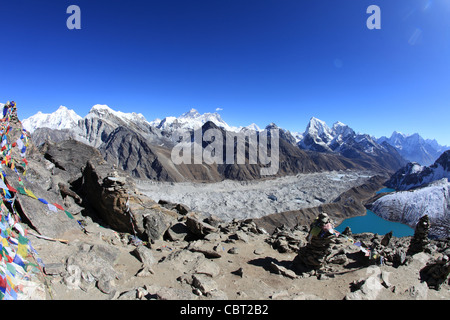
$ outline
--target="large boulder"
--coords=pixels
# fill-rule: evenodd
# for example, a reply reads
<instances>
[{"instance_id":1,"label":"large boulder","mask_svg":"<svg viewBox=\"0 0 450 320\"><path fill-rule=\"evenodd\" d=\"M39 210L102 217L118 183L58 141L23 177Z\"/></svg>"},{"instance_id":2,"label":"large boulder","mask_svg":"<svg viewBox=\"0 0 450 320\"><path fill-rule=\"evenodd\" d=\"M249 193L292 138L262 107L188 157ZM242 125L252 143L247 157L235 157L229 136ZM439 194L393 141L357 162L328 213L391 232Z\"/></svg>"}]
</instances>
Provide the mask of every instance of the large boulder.
<instances>
[{"instance_id":1,"label":"large boulder","mask_svg":"<svg viewBox=\"0 0 450 320\"><path fill-rule=\"evenodd\" d=\"M86 205L90 209L111 228L117 231L133 234L142 239L156 240L161 238L167 230L177 221L178 213L174 211L166 209L148 197L136 191L135 185L132 179L123 172L105 164L95 165L89 160L83 171L81 190L82 197Z\"/></svg>"}]
</instances>

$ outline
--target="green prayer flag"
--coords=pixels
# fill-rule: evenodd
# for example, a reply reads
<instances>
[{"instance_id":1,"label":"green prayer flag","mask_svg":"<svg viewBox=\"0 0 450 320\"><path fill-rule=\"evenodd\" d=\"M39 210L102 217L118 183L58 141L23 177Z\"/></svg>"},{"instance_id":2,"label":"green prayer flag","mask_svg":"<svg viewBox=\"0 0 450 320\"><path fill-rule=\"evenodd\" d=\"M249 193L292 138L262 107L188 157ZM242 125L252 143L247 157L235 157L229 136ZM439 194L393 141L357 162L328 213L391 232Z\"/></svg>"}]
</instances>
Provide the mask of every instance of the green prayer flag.
<instances>
[{"instance_id":1,"label":"green prayer flag","mask_svg":"<svg viewBox=\"0 0 450 320\"><path fill-rule=\"evenodd\" d=\"M18 240L20 244L27 245L29 241L28 238L25 237L20 234L19 235Z\"/></svg>"},{"instance_id":2,"label":"green prayer flag","mask_svg":"<svg viewBox=\"0 0 450 320\"><path fill-rule=\"evenodd\" d=\"M14 265L10 264L12 263L7 263L6 266L8 271L14 276L16 275L16 269L15 269Z\"/></svg>"},{"instance_id":3,"label":"green prayer flag","mask_svg":"<svg viewBox=\"0 0 450 320\"><path fill-rule=\"evenodd\" d=\"M18 190L20 194L24 195L28 195L27 194L25 190L24 187L18 187L17 190Z\"/></svg>"},{"instance_id":4,"label":"green prayer flag","mask_svg":"<svg viewBox=\"0 0 450 320\"><path fill-rule=\"evenodd\" d=\"M71 213L65 210L66 215L71 219L75 219L74 218Z\"/></svg>"}]
</instances>

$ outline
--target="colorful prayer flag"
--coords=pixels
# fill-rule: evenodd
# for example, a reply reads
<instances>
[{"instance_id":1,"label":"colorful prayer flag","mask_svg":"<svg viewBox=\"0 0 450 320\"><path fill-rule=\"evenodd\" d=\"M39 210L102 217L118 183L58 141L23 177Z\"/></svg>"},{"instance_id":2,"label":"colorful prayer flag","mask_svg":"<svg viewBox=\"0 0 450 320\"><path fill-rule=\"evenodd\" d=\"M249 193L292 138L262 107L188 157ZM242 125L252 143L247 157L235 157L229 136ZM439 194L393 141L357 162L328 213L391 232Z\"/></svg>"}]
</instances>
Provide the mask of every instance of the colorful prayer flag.
<instances>
[{"instance_id":1,"label":"colorful prayer flag","mask_svg":"<svg viewBox=\"0 0 450 320\"><path fill-rule=\"evenodd\" d=\"M54 212L57 212L57 208L52 204L48 203L47 205L49 209L50 210Z\"/></svg>"}]
</instances>

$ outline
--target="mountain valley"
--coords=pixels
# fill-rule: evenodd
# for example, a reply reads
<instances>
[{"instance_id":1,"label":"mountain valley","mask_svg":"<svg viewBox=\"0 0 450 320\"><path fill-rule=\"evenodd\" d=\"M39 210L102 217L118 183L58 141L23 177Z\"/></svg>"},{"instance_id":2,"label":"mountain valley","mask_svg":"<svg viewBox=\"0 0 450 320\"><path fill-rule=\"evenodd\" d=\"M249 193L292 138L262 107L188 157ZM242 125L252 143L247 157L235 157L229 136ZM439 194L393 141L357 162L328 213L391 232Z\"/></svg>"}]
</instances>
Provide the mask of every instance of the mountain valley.
<instances>
[{"instance_id":1,"label":"mountain valley","mask_svg":"<svg viewBox=\"0 0 450 320\"><path fill-rule=\"evenodd\" d=\"M300 300L448 299L449 288L447 271L449 243L444 238L425 241L420 231L413 237L397 238L384 235L343 233L312 243L310 231L325 211L334 225L349 217L364 214L365 205L389 196L375 196L395 171L403 169L407 162L396 151L342 125L334 125L333 138L312 138L326 149L319 151L300 143L290 132L280 128L280 169L276 176L263 178L258 172L259 165L250 164L247 157L245 165L172 165L169 150L173 145L171 125L179 125L176 120L150 125L141 115L120 113L98 105L85 118L69 117L69 125L56 121L58 128L35 127L26 149L28 179L19 184L11 167L4 166L5 181L16 196L15 206L30 240L45 265L39 282L26 294L33 299L201 300L241 299ZM191 132L213 128L221 131L226 139L256 127L233 129L222 127L209 119L190 128ZM15 141L22 128L16 117L8 117L10 127L8 141ZM319 253L322 265L305 271L300 258L313 261ZM12 156L19 161L24 150L11 146ZM413 242L424 244L417 254L409 250ZM389 155L387 162L379 162L380 157ZM367 256L367 249L375 255ZM199 116L191 110L190 116Z\"/></svg>"}]
</instances>

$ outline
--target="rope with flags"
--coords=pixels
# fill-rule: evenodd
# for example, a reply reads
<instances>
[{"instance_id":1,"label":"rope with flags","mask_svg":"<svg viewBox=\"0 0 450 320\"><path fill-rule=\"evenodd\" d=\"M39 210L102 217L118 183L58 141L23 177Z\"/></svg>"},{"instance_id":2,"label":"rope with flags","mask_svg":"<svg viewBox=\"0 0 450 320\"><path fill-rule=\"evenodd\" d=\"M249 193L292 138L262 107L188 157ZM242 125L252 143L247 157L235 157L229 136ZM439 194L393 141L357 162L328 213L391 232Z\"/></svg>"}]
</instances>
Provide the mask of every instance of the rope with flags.
<instances>
[{"instance_id":1,"label":"rope with flags","mask_svg":"<svg viewBox=\"0 0 450 320\"><path fill-rule=\"evenodd\" d=\"M3 117L0 121L0 133L1 137L0 152L1 165L0 176L0 191L2 199L0 207L0 300L6 300L27 299L39 285L37 277L41 275L50 295L51 291L48 285L43 272L44 264L28 238L29 231L20 224L20 216L14 205L18 194L27 196L41 202L52 212L62 211L71 219L75 219L71 213L58 203L53 203L35 195L32 190L26 188L23 182L26 178L26 173L28 165L26 154L30 139L29 134L25 129L21 128L20 135L17 139L12 138L12 133L17 134L18 129L11 126L11 120L15 120L20 123L17 117L17 111L15 102L8 103L4 106ZM6 166L14 171L17 178L19 187L15 188L8 183L7 175L4 169ZM13 155L13 148L18 148L19 160ZM76 220L83 231L86 232L80 221Z\"/></svg>"}]
</instances>

